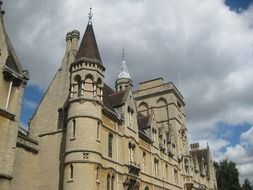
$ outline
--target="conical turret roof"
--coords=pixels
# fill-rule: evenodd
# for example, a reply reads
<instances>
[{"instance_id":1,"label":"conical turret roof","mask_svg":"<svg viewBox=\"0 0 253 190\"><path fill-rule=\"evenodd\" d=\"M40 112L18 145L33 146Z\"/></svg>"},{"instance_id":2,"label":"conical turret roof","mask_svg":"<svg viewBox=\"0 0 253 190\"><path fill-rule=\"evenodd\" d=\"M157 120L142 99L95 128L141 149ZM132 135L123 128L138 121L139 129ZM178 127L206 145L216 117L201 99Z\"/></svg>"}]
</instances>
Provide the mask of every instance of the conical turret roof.
<instances>
[{"instance_id":1,"label":"conical turret roof","mask_svg":"<svg viewBox=\"0 0 253 190\"><path fill-rule=\"evenodd\" d=\"M102 65L102 63L99 51L97 45L95 36L93 28L92 23L89 22L87 26L86 30L83 37L78 51L76 57L76 59L85 58L93 59L99 61Z\"/></svg>"}]
</instances>

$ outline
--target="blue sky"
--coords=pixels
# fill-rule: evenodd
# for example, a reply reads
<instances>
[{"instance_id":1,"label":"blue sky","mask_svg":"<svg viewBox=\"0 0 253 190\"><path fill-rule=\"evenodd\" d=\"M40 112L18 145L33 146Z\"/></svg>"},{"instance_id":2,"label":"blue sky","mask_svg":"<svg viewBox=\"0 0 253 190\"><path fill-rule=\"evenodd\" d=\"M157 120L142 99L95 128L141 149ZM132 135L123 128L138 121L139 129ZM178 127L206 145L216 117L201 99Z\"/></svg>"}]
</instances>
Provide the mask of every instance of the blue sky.
<instances>
[{"instance_id":1,"label":"blue sky","mask_svg":"<svg viewBox=\"0 0 253 190\"><path fill-rule=\"evenodd\" d=\"M253 167L253 156L249 149L253 148L253 144L249 137L253 136L253 102L251 90L253 81L252 67L253 53L253 33L252 29L253 13L253 0L207 0L203 1L195 0L182 0L136 1L128 0L120 2L112 0L108 4L103 1L94 1L94 27L101 56L106 69L105 78L106 82L113 86L120 66L122 47L126 48L126 61L136 89L139 82L161 76L167 81L171 81L178 85L178 76L181 75L181 91L185 98L186 106L186 125L189 130L190 142L199 141L204 147L208 141L216 161L225 157L236 161L243 177L250 176L253 180L253 172L246 168ZM12 41L19 57L25 68L30 69L31 79L26 87L21 120L23 127L30 118L58 67L65 51L65 35L69 30L77 29L83 34L87 19L87 13L89 9L90 2L84 0L68 1L54 0L36 1L29 3L25 0L5 2L6 7L5 22ZM152 71L147 75L142 68ZM240 159L243 155L244 159Z\"/></svg>"},{"instance_id":2,"label":"blue sky","mask_svg":"<svg viewBox=\"0 0 253 190\"><path fill-rule=\"evenodd\" d=\"M237 11L242 10L246 10L250 5L251 4L253 3L253 0L225 0L225 4L231 8L233 10Z\"/></svg>"}]
</instances>

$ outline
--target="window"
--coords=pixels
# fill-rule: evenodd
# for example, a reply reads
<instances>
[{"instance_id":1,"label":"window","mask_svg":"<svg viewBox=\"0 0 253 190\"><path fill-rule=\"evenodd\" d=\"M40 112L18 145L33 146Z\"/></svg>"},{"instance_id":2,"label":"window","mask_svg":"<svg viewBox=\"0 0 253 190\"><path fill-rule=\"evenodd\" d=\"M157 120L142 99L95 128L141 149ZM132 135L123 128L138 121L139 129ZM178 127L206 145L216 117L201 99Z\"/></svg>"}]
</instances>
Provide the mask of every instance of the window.
<instances>
[{"instance_id":1,"label":"window","mask_svg":"<svg viewBox=\"0 0 253 190\"><path fill-rule=\"evenodd\" d=\"M97 140L100 140L100 130L101 122L99 120L97 123Z\"/></svg>"},{"instance_id":2,"label":"window","mask_svg":"<svg viewBox=\"0 0 253 190\"><path fill-rule=\"evenodd\" d=\"M82 83L80 75L76 75L74 79L77 85L77 95L79 98L82 94L83 96L83 81Z\"/></svg>"},{"instance_id":3,"label":"window","mask_svg":"<svg viewBox=\"0 0 253 190\"><path fill-rule=\"evenodd\" d=\"M97 88L95 83L93 83L93 97L96 97L97 93L97 89L95 88Z\"/></svg>"},{"instance_id":4,"label":"window","mask_svg":"<svg viewBox=\"0 0 253 190\"><path fill-rule=\"evenodd\" d=\"M143 159L142 163L143 161L142 166L144 172L145 170L146 158L146 154L147 153L143 152Z\"/></svg>"},{"instance_id":5,"label":"window","mask_svg":"<svg viewBox=\"0 0 253 190\"><path fill-rule=\"evenodd\" d=\"M76 121L74 118L72 121L72 137L75 138L76 134Z\"/></svg>"},{"instance_id":6,"label":"window","mask_svg":"<svg viewBox=\"0 0 253 190\"><path fill-rule=\"evenodd\" d=\"M70 174L69 172L69 178L72 179L73 179L73 165L71 163L70 168L70 172L69 170Z\"/></svg>"},{"instance_id":7,"label":"window","mask_svg":"<svg viewBox=\"0 0 253 190\"><path fill-rule=\"evenodd\" d=\"M108 156L112 158L112 144L113 136L110 132L108 138Z\"/></svg>"},{"instance_id":8,"label":"window","mask_svg":"<svg viewBox=\"0 0 253 190\"><path fill-rule=\"evenodd\" d=\"M155 175L158 176L159 174L159 167L158 169L159 160L155 158L154 160L155 168Z\"/></svg>"},{"instance_id":9,"label":"window","mask_svg":"<svg viewBox=\"0 0 253 190\"><path fill-rule=\"evenodd\" d=\"M9 84L9 86L7 98L5 108L5 110L8 110L10 99L12 89L13 81L10 81Z\"/></svg>"},{"instance_id":10,"label":"window","mask_svg":"<svg viewBox=\"0 0 253 190\"><path fill-rule=\"evenodd\" d=\"M168 180L168 165L166 163L165 170L166 170L165 173L165 179Z\"/></svg>"},{"instance_id":11,"label":"window","mask_svg":"<svg viewBox=\"0 0 253 190\"><path fill-rule=\"evenodd\" d=\"M60 129L62 128L63 124L63 110L61 107L58 111L58 121L57 128Z\"/></svg>"},{"instance_id":12,"label":"window","mask_svg":"<svg viewBox=\"0 0 253 190\"><path fill-rule=\"evenodd\" d=\"M110 175L108 175L107 178L107 190L110 190Z\"/></svg>"},{"instance_id":13,"label":"window","mask_svg":"<svg viewBox=\"0 0 253 190\"><path fill-rule=\"evenodd\" d=\"M129 127L133 127L132 122L134 110L132 109L128 106L128 125Z\"/></svg>"},{"instance_id":14,"label":"window","mask_svg":"<svg viewBox=\"0 0 253 190\"><path fill-rule=\"evenodd\" d=\"M178 183L178 173L176 169L174 169L174 181L177 185Z\"/></svg>"},{"instance_id":15,"label":"window","mask_svg":"<svg viewBox=\"0 0 253 190\"><path fill-rule=\"evenodd\" d=\"M97 166L96 171L96 180L99 181L99 173L100 169L99 166Z\"/></svg>"},{"instance_id":16,"label":"window","mask_svg":"<svg viewBox=\"0 0 253 190\"><path fill-rule=\"evenodd\" d=\"M188 175L189 171L189 167L188 160L186 158L184 162L185 166L185 171Z\"/></svg>"},{"instance_id":17,"label":"window","mask_svg":"<svg viewBox=\"0 0 253 190\"><path fill-rule=\"evenodd\" d=\"M111 190L114 190L114 176L112 176L111 179Z\"/></svg>"},{"instance_id":18,"label":"window","mask_svg":"<svg viewBox=\"0 0 253 190\"><path fill-rule=\"evenodd\" d=\"M78 97L82 96L82 81L80 79L78 82Z\"/></svg>"},{"instance_id":19,"label":"window","mask_svg":"<svg viewBox=\"0 0 253 190\"><path fill-rule=\"evenodd\" d=\"M129 143L129 147L128 145L129 151L129 162L132 163L134 162L134 159L135 155L134 157L135 149L134 151L135 147L135 144L130 142Z\"/></svg>"}]
</instances>

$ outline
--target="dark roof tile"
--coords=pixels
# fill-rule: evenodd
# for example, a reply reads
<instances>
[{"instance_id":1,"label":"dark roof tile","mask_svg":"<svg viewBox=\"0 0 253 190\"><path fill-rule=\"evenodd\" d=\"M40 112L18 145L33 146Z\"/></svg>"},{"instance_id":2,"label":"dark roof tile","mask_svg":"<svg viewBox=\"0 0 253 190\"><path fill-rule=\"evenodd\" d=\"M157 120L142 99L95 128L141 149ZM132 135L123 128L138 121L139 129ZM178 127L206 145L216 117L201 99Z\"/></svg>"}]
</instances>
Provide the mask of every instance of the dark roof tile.
<instances>
[{"instance_id":1,"label":"dark roof tile","mask_svg":"<svg viewBox=\"0 0 253 190\"><path fill-rule=\"evenodd\" d=\"M100 55L96 41L96 40L92 24L88 24L85 32L83 37L78 51L76 56L76 60L82 58L86 58L93 59L98 61L102 64L101 58Z\"/></svg>"}]
</instances>

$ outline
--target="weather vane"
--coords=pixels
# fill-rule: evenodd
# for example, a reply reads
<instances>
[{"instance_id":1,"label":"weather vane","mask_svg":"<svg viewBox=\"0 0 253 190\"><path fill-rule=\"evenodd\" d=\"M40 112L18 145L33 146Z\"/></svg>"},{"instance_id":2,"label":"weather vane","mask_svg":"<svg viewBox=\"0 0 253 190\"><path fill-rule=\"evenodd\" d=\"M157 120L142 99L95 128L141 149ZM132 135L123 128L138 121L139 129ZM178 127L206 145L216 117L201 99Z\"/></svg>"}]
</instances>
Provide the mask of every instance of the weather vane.
<instances>
[{"instance_id":1,"label":"weather vane","mask_svg":"<svg viewBox=\"0 0 253 190\"><path fill-rule=\"evenodd\" d=\"M92 12L92 8L90 6L90 11L88 15L89 20L88 23L88 24L92 24L92 19L93 13Z\"/></svg>"}]
</instances>

